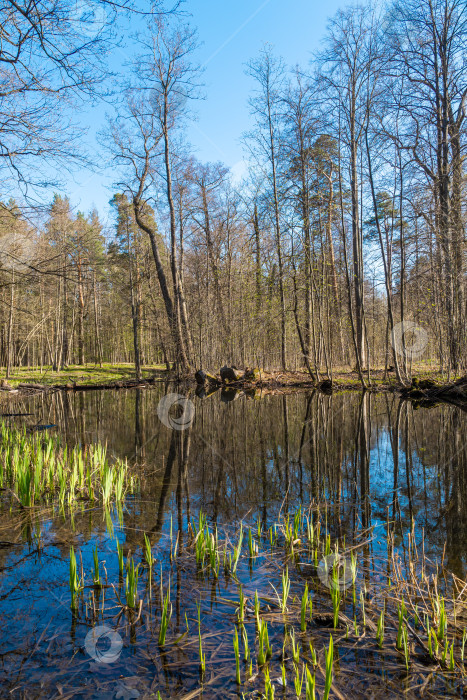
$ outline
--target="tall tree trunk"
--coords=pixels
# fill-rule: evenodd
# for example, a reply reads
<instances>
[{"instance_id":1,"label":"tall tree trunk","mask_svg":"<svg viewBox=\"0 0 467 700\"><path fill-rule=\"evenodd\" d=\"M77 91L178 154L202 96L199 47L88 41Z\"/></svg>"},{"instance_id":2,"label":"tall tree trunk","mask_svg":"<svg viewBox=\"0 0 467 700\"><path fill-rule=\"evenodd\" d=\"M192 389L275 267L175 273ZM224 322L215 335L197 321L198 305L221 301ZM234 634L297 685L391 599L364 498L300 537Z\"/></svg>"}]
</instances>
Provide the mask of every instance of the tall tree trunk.
<instances>
[{"instance_id":1,"label":"tall tree trunk","mask_svg":"<svg viewBox=\"0 0 467 700\"><path fill-rule=\"evenodd\" d=\"M281 366L282 370L286 370L287 361L286 360L286 317L285 304L284 275L282 251L282 245L280 225L279 204L276 167L276 149L271 109L271 99L268 86L268 93L267 104L269 133L270 151L270 155L272 170L273 196L274 204L274 219L277 255L278 259L279 281L280 304L281 314Z\"/></svg>"},{"instance_id":2,"label":"tall tree trunk","mask_svg":"<svg viewBox=\"0 0 467 700\"><path fill-rule=\"evenodd\" d=\"M174 300L173 311L173 321L177 346L178 364L183 373L189 371L192 360L187 354L186 343L186 338L182 328L181 317L181 309L182 305L181 296L181 286L178 268L176 244L176 217L173 197L168 126L168 97L165 93L164 100L163 135L164 141L164 157L166 177L166 192L169 209L170 219L170 232L171 250L170 259L172 276Z\"/></svg>"},{"instance_id":3,"label":"tall tree trunk","mask_svg":"<svg viewBox=\"0 0 467 700\"><path fill-rule=\"evenodd\" d=\"M10 303L8 322L7 344L6 363L6 378L8 379L10 376L11 368L13 364L13 317L13 312L15 296L15 277L14 270L12 267L11 274Z\"/></svg>"},{"instance_id":4,"label":"tall tree trunk","mask_svg":"<svg viewBox=\"0 0 467 700\"><path fill-rule=\"evenodd\" d=\"M169 325L175 350L175 362L179 362L178 350L180 346L176 323L175 323L173 302L170 294L157 243L156 235L154 230L149 224L145 222L144 217L141 211L141 203L136 195L133 199L133 204L135 219L138 225L149 237L159 283L163 299Z\"/></svg>"},{"instance_id":5,"label":"tall tree trunk","mask_svg":"<svg viewBox=\"0 0 467 700\"><path fill-rule=\"evenodd\" d=\"M216 302L219 312L224 332L227 336L228 330L225 311L219 282L220 276L219 269L214 252L214 246L212 238L210 217L207 199L206 187L204 183L201 184L202 201L204 220L204 230L206 238L206 245L208 257L212 272L213 277L214 291Z\"/></svg>"},{"instance_id":6,"label":"tall tree trunk","mask_svg":"<svg viewBox=\"0 0 467 700\"><path fill-rule=\"evenodd\" d=\"M140 310L139 277L139 269L137 253L137 243L135 240L132 245L129 227L127 224L127 244L129 256L129 273L130 289L131 311L133 331L134 360L135 370L135 376L137 380L141 380L140 338ZM133 256L132 247L135 252L135 265L133 265Z\"/></svg>"},{"instance_id":7,"label":"tall tree trunk","mask_svg":"<svg viewBox=\"0 0 467 700\"><path fill-rule=\"evenodd\" d=\"M85 307L83 286L82 263L81 257L79 254L77 263L78 285L78 301L79 305L78 314L78 364L81 366L85 364L84 349L84 313Z\"/></svg>"},{"instance_id":8,"label":"tall tree trunk","mask_svg":"<svg viewBox=\"0 0 467 700\"><path fill-rule=\"evenodd\" d=\"M350 121L351 177L352 226L353 262L353 280L355 307L356 343L359 363L363 371L366 364L366 349L364 327L363 298L363 270L362 247L361 235L359 223L359 201L358 186L357 163L357 149L355 115L355 97L352 93L352 99Z\"/></svg>"},{"instance_id":9,"label":"tall tree trunk","mask_svg":"<svg viewBox=\"0 0 467 700\"><path fill-rule=\"evenodd\" d=\"M261 251L260 230L257 204L255 201L253 216L254 238L255 264L255 291L256 295L255 302L256 314L258 315L262 307L262 280L261 257Z\"/></svg>"}]
</instances>

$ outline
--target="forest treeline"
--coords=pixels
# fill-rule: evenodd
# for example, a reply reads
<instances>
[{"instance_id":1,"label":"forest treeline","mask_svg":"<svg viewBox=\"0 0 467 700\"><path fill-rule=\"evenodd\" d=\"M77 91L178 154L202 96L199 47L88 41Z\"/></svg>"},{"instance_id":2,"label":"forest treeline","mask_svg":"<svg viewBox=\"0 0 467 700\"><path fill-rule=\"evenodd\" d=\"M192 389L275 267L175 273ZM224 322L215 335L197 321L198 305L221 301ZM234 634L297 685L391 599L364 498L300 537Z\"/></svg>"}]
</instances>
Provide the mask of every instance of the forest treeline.
<instances>
[{"instance_id":1,"label":"forest treeline","mask_svg":"<svg viewBox=\"0 0 467 700\"><path fill-rule=\"evenodd\" d=\"M99 97L106 54L115 40L112 3L106 21L91 38L62 17L72 10L62 1L58 55L49 47L51 26L36 19L27 24L28 12L54 12L55 3L39 3L22 14L12 4L8 20L14 28L0 52L1 81L12 88L0 95L4 195L0 213L1 313L0 364L8 368L24 365L63 367L70 363L134 361L137 376L143 364L174 363L181 372L230 364L282 369L305 368L312 376L331 375L334 367L356 367L364 384L372 367L392 366L400 382L409 380L414 364L427 359L446 372L460 373L467 364L466 293L466 206L467 4L462 0L398 0L377 11L369 5L344 7L329 23L321 48L308 65L289 68L268 44L246 67L254 86L249 103L253 127L243 138L248 175L239 183L222 163L200 163L184 136L203 82L196 60L197 34L178 13L125 8L143 23L130 77L119 87L118 100L100 139L114 176L113 225L103 228L98 212L80 213L62 192L44 209L31 215L31 206L9 196L15 184L38 186L40 164L80 157L64 94L86 99Z\"/></svg>"}]
</instances>

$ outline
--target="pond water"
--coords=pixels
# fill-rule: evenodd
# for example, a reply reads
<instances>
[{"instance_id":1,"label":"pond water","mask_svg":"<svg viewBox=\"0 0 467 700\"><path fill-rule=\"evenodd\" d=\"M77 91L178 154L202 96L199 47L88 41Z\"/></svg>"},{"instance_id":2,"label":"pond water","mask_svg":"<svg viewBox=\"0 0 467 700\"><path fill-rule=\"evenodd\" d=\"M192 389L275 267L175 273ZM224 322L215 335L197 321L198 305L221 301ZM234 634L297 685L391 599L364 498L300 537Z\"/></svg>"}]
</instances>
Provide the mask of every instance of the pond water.
<instances>
[{"instance_id":1,"label":"pond water","mask_svg":"<svg viewBox=\"0 0 467 700\"><path fill-rule=\"evenodd\" d=\"M45 394L1 404L1 412L31 414L2 418L9 424L31 428L50 424L68 445L106 442L109 456L126 458L138 475L140 486L120 510L104 511L85 502L66 512L50 508L0 512L0 696L24 698L149 698L236 697L261 697L265 684L260 674L237 689L232 641L240 581L250 602L258 586L275 598L271 582L278 589L282 569L275 557L241 555L236 577L199 575L193 556L189 557L189 524L205 513L209 524L234 542L240 521L254 529L258 543L267 528L298 509L317 508L332 537L351 543L357 533L365 533L365 557L371 570L386 555L388 527L393 534L395 548L405 557L408 531L430 561L441 562L464 581L466 577L467 474L466 411L446 404L421 409L390 394L346 393L330 395L306 392L270 395L218 392L202 398L172 385L161 384L147 389ZM460 697L464 686L414 665L409 675L390 653L383 657L377 647L351 641L340 654L335 673L335 697ZM69 559L72 544L89 580L95 546L108 582L77 615L70 610ZM139 586L145 601L132 617L122 612L116 541L141 565ZM112 628L116 636L102 639L116 655L108 664L104 651L93 658L86 637L95 623ZM170 588L173 611L165 647L158 644L161 584L164 592ZM157 592L150 595L142 550L144 532L149 537L155 561L152 584ZM305 573L291 562L291 597L301 595ZM207 672L200 678L197 607L199 603ZM328 644L330 629L309 629L318 651ZM287 687L276 682L276 697L296 697L291 666ZM270 639L282 638L289 622L271 618ZM183 416L168 407L176 393L188 398ZM280 677L280 651L272 654L271 679ZM319 593L310 577L308 584L319 605ZM254 620L252 616L250 640L254 644ZM309 638L300 640L304 651Z\"/></svg>"}]
</instances>

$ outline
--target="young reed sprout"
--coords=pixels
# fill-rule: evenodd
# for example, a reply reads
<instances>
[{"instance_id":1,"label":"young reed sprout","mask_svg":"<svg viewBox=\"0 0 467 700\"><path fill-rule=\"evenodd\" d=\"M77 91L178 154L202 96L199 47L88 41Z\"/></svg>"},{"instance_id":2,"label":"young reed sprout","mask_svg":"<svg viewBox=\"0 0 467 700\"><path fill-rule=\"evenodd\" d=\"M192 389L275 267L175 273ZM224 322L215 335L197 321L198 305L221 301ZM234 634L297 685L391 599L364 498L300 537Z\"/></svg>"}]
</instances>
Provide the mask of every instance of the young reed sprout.
<instances>
[{"instance_id":1,"label":"young reed sprout","mask_svg":"<svg viewBox=\"0 0 467 700\"><path fill-rule=\"evenodd\" d=\"M407 628L405 624L404 624L403 628L402 637L402 641L404 653L405 664L407 672L408 672L409 668L409 658L408 637Z\"/></svg>"},{"instance_id":2,"label":"young reed sprout","mask_svg":"<svg viewBox=\"0 0 467 700\"><path fill-rule=\"evenodd\" d=\"M430 637L433 645L432 648L435 656L438 656L439 645L439 641L436 632L432 627L431 629L431 633Z\"/></svg>"},{"instance_id":3,"label":"young reed sprout","mask_svg":"<svg viewBox=\"0 0 467 700\"><path fill-rule=\"evenodd\" d=\"M238 685L241 685L240 667L240 663L239 644L237 628L235 626L234 630L233 643L235 656L236 670L236 681Z\"/></svg>"},{"instance_id":4,"label":"young reed sprout","mask_svg":"<svg viewBox=\"0 0 467 700\"><path fill-rule=\"evenodd\" d=\"M251 528L249 528L248 537L248 546L250 559L254 557L256 553L256 546L253 540L253 538Z\"/></svg>"},{"instance_id":5,"label":"young reed sprout","mask_svg":"<svg viewBox=\"0 0 467 700\"><path fill-rule=\"evenodd\" d=\"M257 591L255 591L254 604L254 610L257 626L259 628L260 621L259 617L260 607Z\"/></svg>"},{"instance_id":6,"label":"young reed sprout","mask_svg":"<svg viewBox=\"0 0 467 700\"><path fill-rule=\"evenodd\" d=\"M306 684L305 686L306 700L316 700L315 691L316 680L315 675L311 673L307 666L305 666Z\"/></svg>"},{"instance_id":7,"label":"young reed sprout","mask_svg":"<svg viewBox=\"0 0 467 700\"><path fill-rule=\"evenodd\" d=\"M265 686L265 700L274 700L274 692L275 694L274 686L271 682L269 671L270 670L266 667L264 670Z\"/></svg>"},{"instance_id":8,"label":"young reed sprout","mask_svg":"<svg viewBox=\"0 0 467 700\"><path fill-rule=\"evenodd\" d=\"M377 639L378 645L381 649L383 647L384 639L385 626L384 619L384 610L382 610L379 617L377 627Z\"/></svg>"},{"instance_id":9,"label":"young reed sprout","mask_svg":"<svg viewBox=\"0 0 467 700\"><path fill-rule=\"evenodd\" d=\"M302 596L301 607L301 616L300 621L301 619L300 626L301 632L306 632L306 615L308 603L308 584L306 581L304 592Z\"/></svg>"},{"instance_id":10,"label":"young reed sprout","mask_svg":"<svg viewBox=\"0 0 467 700\"><path fill-rule=\"evenodd\" d=\"M263 624L262 620L260 620L258 628L258 665L261 666L265 664L266 658L264 647L264 639Z\"/></svg>"},{"instance_id":11,"label":"young reed sprout","mask_svg":"<svg viewBox=\"0 0 467 700\"><path fill-rule=\"evenodd\" d=\"M298 666L300 657L300 646L296 643L294 631L292 630L291 636L292 654L293 660L295 665Z\"/></svg>"},{"instance_id":12,"label":"young reed sprout","mask_svg":"<svg viewBox=\"0 0 467 700\"><path fill-rule=\"evenodd\" d=\"M289 522L289 515L287 515L287 517L285 521L284 522L284 532L286 549L290 549L292 547L293 537L293 532Z\"/></svg>"},{"instance_id":13,"label":"young reed sprout","mask_svg":"<svg viewBox=\"0 0 467 700\"><path fill-rule=\"evenodd\" d=\"M442 654L441 659L443 666L446 662L446 658L447 658L449 643L448 645L448 641L446 638L444 648Z\"/></svg>"},{"instance_id":14,"label":"young reed sprout","mask_svg":"<svg viewBox=\"0 0 467 700\"><path fill-rule=\"evenodd\" d=\"M159 646L164 646L168 627L172 614L172 605L170 601L170 589L169 589L164 599L161 614L161 622L158 640Z\"/></svg>"},{"instance_id":15,"label":"young reed sprout","mask_svg":"<svg viewBox=\"0 0 467 700\"><path fill-rule=\"evenodd\" d=\"M325 666L325 686L323 696L323 700L328 700L332 684L333 674L333 640L332 635L330 637L329 646L326 651L325 658L326 661Z\"/></svg>"},{"instance_id":16,"label":"young reed sprout","mask_svg":"<svg viewBox=\"0 0 467 700\"><path fill-rule=\"evenodd\" d=\"M205 654L203 654L202 640L201 629L201 613L200 606L201 605L197 604L198 622L198 634L199 648L200 670L201 674L203 677L206 669L206 661Z\"/></svg>"},{"instance_id":17,"label":"young reed sprout","mask_svg":"<svg viewBox=\"0 0 467 700\"><path fill-rule=\"evenodd\" d=\"M288 567L286 567L285 572L282 572L282 594L280 602L281 606L281 609L283 613L287 611L287 601L289 596L290 588L290 581L288 571Z\"/></svg>"},{"instance_id":18,"label":"young reed sprout","mask_svg":"<svg viewBox=\"0 0 467 700\"><path fill-rule=\"evenodd\" d=\"M333 624L335 630L338 625L340 605L341 601L341 595L340 590L337 585L332 585L331 590L331 596L333 608Z\"/></svg>"},{"instance_id":19,"label":"young reed sprout","mask_svg":"<svg viewBox=\"0 0 467 700\"><path fill-rule=\"evenodd\" d=\"M246 632L245 626L242 626L242 639L244 650L244 654L243 658L245 662L249 660L251 655L250 654L249 644L247 630Z\"/></svg>"},{"instance_id":20,"label":"young reed sprout","mask_svg":"<svg viewBox=\"0 0 467 700\"><path fill-rule=\"evenodd\" d=\"M205 540L209 566L211 571L217 579L218 575L220 566L219 550L218 546L217 527L214 534L209 532L209 529L207 529L207 535Z\"/></svg>"},{"instance_id":21,"label":"young reed sprout","mask_svg":"<svg viewBox=\"0 0 467 700\"><path fill-rule=\"evenodd\" d=\"M94 565L93 578L93 584L98 587L102 586L101 585L99 569L99 562L97 544L96 546L93 550L93 561Z\"/></svg>"},{"instance_id":22,"label":"young reed sprout","mask_svg":"<svg viewBox=\"0 0 467 700\"><path fill-rule=\"evenodd\" d=\"M234 548L234 556L232 568L232 573L235 573L237 568L238 562L240 555L242 546L243 538L243 526L241 523L240 528L239 538L238 542L237 547Z\"/></svg>"},{"instance_id":23,"label":"young reed sprout","mask_svg":"<svg viewBox=\"0 0 467 700\"><path fill-rule=\"evenodd\" d=\"M238 615L238 619L239 623L243 624L244 620L245 608L245 601L243 592L243 588L240 584L239 600Z\"/></svg>"},{"instance_id":24,"label":"young reed sprout","mask_svg":"<svg viewBox=\"0 0 467 700\"><path fill-rule=\"evenodd\" d=\"M269 641L267 622L263 620L260 620L258 630L258 665L260 666L264 665L266 661L272 654L272 650Z\"/></svg>"},{"instance_id":25,"label":"young reed sprout","mask_svg":"<svg viewBox=\"0 0 467 700\"><path fill-rule=\"evenodd\" d=\"M441 598L437 606L439 611L438 615L439 619L438 630L438 638L441 642L444 639L447 628L447 617L445 609L445 603L443 598Z\"/></svg>"},{"instance_id":26,"label":"young reed sprout","mask_svg":"<svg viewBox=\"0 0 467 700\"><path fill-rule=\"evenodd\" d=\"M118 539L116 543L117 547L117 552L119 568L119 574L122 578L123 575L124 567L124 561L123 548Z\"/></svg>"},{"instance_id":27,"label":"young reed sprout","mask_svg":"<svg viewBox=\"0 0 467 700\"><path fill-rule=\"evenodd\" d=\"M295 671L294 684L296 696L298 700L300 700L302 692L304 676L305 669L302 670L302 674L300 677L300 673L298 667L299 666L296 666Z\"/></svg>"},{"instance_id":28,"label":"young reed sprout","mask_svg":"<svg viewBox=\"0 0 467 700\"><path fill-rule=\"evenodd\" d=\"M302 519L301 506L300 506L298 511L295 513L294 518L294 530L293 532L294 536L294 540L297 540L302 528Z\"/></svg>"},{"instance_id":29,"label":"young reed sprout","mask_svg":"<svg viewBox=\"0 0 467 700\"><path fill-rule=\"evenodd\" d=\"M80 582L78 578L77 571L77 566L76 557L73 546L71 546L70 551L69 579L69 585L72 598L71 601L71 607L74 608L76 603L76 597L80 590Z\"/></svg>"},{"instance_id":30,"label":"young reed sprout","mask_svg":"<svg viewBox=\"0 0 467 700\"><path fill-rule=\"evenodd\" d=\"M144 546L143 548L145 559L149 569L151 570L153 565L154 561L152 554L152 549L149 537L145 532L144 534Z\"/></svg>"},{"instance_id":31,"label":"young reed sprout","mask_svg":"<svg viewBox=\"0 0 467 700\"><path fill-rule=\"evenodd\" d=\"M281 666L281 680L282 686L285 690L287 684L286 675L286 670L284 661L282 661Z\"/></svg>"},{"instance_id":32,"label":"young reed sprout","mask_svg":"<svg viewBox=\"0 0 467 700\"><path fill-rule=\"evenodd\" d=\"M135 608L137 601L137 590L139 571L139 564L135 567L133 558L132 557L127 565L126 586L125 590L126 596L126 603L129 608Z\"/></svg>"},{"instance_id":33,"label":"young reed sprout","mask_svg":"<svg viewBox=\"0 0 467 700\"><path fill-rule=\"evenodd\" d=\"M145 532L144 535L144 554L148 568L148 578L149 594L152 598L152 589L151 585L152 581L152 570L153 560L151 544L149 538Z\"/></svg>"},{"instance_id":34,"label":"young reed sprout","mask_svg":"<svg viewBox=\"0 0 467 700\"><path fill-rule=\"evenodd\" d=\"M450 648L449 663L449 669L452 671L454 671L455 667L454 650L454 640L451 644Z\"/></svg>"},{"instance_id":35,"label":"young reed sprout","mask_svg":"<svg viewBox=\"0 0 467 700\"><path fill-rule=\"evenodd\" d=\"M308 518L307 516L306 518L307 540L309 549L313 549L314 541L314 526L312 517Z\"/></svg>"}]
</instances>

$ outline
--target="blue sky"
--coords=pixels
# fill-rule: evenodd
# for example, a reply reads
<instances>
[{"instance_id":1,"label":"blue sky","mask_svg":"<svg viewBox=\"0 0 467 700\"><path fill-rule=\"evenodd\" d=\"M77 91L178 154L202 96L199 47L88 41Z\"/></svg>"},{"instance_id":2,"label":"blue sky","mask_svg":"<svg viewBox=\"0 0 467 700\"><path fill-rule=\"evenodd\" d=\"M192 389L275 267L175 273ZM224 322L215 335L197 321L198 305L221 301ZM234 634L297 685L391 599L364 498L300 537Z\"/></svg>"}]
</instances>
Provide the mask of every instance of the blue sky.
<instances>
[{"instance_id":1,"label":"blue sky","mask_svg":"<svg viewBox=\"0 0 467 700\"><path fill-rule=\"evenodd\" d=\"M242 173L244 153L240 141L243 132L250 128L251 122L247 101L252 88L252 80L245 75L245 64L250 58L255 57L266 41L273 45L276 53L284 58L287 65L307 65L313 51L317 50L325 33L327 21L344 3L340 0L330 0L325 4L310 0L298 0L287 4L280 0L239 0L235 3L206 0L186 0L184 9L191 14L190 23L197 27L201 44L196 60L204 66L205 100L196 103L197 120L187 129L187 137L193 146L195 155L202 161L223 161L238 176ZM95 205L105 221L109 211L108 203L112 193L112 182L116 175L105 168L98 173L83 169L65 180L65 189L75 207L87 212ZM95 141L95 136L105 123L105 111L111 111L110 107L96 106L80 116L81 121L89 126L88 145L95 153L97 163L104 163ZM112 65L115 71L122 71L125 58L123 50L117 49L112 57Z\"/></svg>"}]
</instances>

